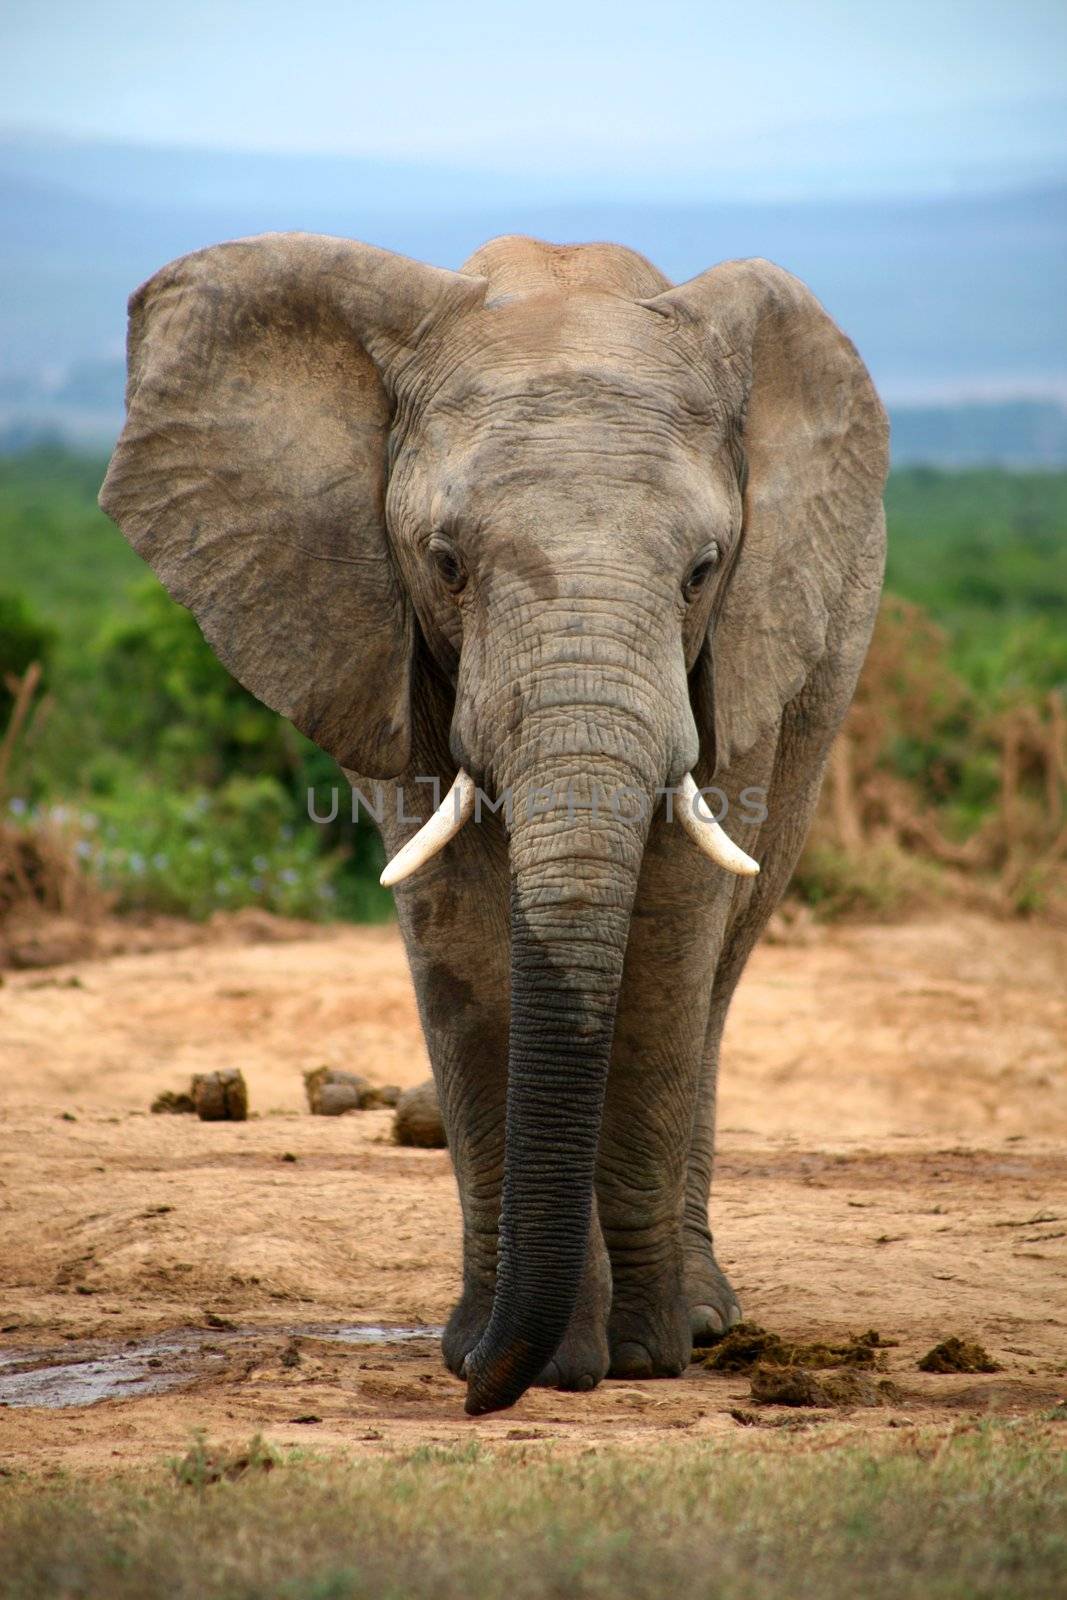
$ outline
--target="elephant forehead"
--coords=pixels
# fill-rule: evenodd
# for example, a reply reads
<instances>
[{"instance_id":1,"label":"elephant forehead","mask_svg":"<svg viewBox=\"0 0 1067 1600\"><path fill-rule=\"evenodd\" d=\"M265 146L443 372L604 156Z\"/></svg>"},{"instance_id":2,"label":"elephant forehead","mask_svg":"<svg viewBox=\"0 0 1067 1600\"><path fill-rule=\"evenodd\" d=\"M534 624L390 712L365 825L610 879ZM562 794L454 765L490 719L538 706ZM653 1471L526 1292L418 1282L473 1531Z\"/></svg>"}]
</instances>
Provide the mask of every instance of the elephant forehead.
<instances>
[{"instance_id":1,"label":"elephant forehead","mask_svg":"<svg viewBox=\"0 0 1067 1600\"><path fill-rule=\"evenodd\" d=\"M613 437L602 428L573 423L558 429L536 428L520 440L514 431L502 427L479 441L441 474L450 489L445 494L452 507L467 506L477 519L495 522L494 508L501 507L511 519L523 515L535 520L555 509L567 519L580 520L583 513L624 524L638 519L684 524L715 500L716 476L703 461L690 459L685 452L665 444L646 448L623 428Z\"/></svg>"},{"instance_id":2,"label":"elephant forehead","mask_svg":"<svg viewBox=\"0 0 1067 1600\"><path fill-rule=\"evenodd\" d=\"M516 364L452 381L421 417L416 433L423 463L438 475L442 466L458 491L468 495L484 484L519 486L525 481L573 480L577 473L585 485L630 483L677 496L696 472L703 479L726 443L732 423L726 408L709 402L707 392L695 395L622 365L588 364L546 364Z\"/></svg>"},{"instance_id":3,"label":"elephant forehead","mask_svg":"<svg viewBox=\"0 0 1067 1600\"><path fill-rule=\"evenodd\" d=\"M667 423L638 396L628 399L567 393L561 405L556 387L548 384L499 401L457 428L449 418L427 429L391 486L413 507L423 505L415 521L457 532L493 531L503 526L549 529L612 529L625 537L630 531L639 540L654 528L666 533L702 528L712 537L728 530L739 495L719 424L686 429Z\"/></svg>"},{"instance_id":4,"label":"elephant forehead","mask_svg":"<svg viewBox=\"0 0 1067 1600\"><path fill-rule=\"evenodd\" d=\"M422 524L442 529L457 539L470 559L482 553L505 554L517 539L527 553L537 552L550 561L559 556L629 551L638 568L657 567L661 556L672 562L698 539L716 537L727 542L739 514L739 497L731 491L729 476L675 453L615 454L603 450L589 458L564 450L533 452L510 448L502 438L440 461L440 470L430 475Z\"/></svg>"},{"instance_id":5,"label":"elephant forehead","mask_svg":"<svg viewBox=\"0 0 1067 1600\"><path fill-rule=\"evenodd\" d=\"M548 294L526 296L503 305L486 308L464 321L442 365L444 376L435 387L434 401L474 417L507 404L521 413L528 406L538 415L583 408L591 412L632 414L637 407L649 415L706 421L722 411L722 402L712 376L689 348L686 337L639 303L603 293Z\"/></svg>"}]
</instances>

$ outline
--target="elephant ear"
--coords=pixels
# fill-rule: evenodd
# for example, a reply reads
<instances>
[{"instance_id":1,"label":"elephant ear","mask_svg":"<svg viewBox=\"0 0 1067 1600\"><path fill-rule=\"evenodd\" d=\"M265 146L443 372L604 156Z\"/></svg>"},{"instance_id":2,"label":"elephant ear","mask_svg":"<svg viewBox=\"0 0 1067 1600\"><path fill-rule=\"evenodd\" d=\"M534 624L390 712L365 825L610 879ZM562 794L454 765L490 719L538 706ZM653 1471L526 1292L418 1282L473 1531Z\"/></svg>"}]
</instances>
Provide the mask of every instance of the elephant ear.
<instances>
[{"instance_id":1,"label":"elephant ear","mask_svg":"<svg viewBox=\"0 0 1067 1600\"><path fill-rule=\"evenodd\" d=\"M797 694L825 649L829 620L852 571L880 584L884 529L882 498L888 463L888 428L885 412L858 352L801 282L773 264L759 260L727 262L647 303L674 318L696 344L714 389L722 395L744 469L743 518L740 548L716 608L701 657L697 702L714 711L715 767L725 771L777 720L784 705Z\"/></svg>"},{"instance_id":2,"label":"elephant ear","mask_svg":"<svg viewBox=\"0 0 1067 1600\"><path fill-rule=\"evenodd\" d=\"M434 269L362 244L312 235L278 234L227 243L183 258L165 268L132 296L129 310L127 416L99 501L177 601L190 609L219 658L242 684L346 766L369 776L393 777L404 769L410 750L409 682L413 623L388 547L383 506L393 383L422 337L484 295L484 281Z\"/></svg>"}]
</instances>

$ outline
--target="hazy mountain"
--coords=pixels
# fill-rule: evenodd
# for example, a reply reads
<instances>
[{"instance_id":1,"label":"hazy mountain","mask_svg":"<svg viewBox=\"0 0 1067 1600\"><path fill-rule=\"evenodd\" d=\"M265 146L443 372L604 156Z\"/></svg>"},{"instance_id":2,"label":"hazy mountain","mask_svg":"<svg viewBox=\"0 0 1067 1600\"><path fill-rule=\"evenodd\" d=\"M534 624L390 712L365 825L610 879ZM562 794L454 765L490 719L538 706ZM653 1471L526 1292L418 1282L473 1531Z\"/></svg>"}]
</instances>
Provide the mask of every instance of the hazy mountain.
<instances>
[{"instance_id":1,"label":"hazy mountain","mask_svg":"<svg viewBox=\"0 0 1067 1600\"><path fill-rule=\"evenodd\" d=\"M510 163L491 152L471 165L338 155L244 152L73 139L9 131L0 134L0 164L32 181L62 185L92 198L109 199L119 192L127 202L153 206L178 201L190 207L229 208L234 202L330 205L344 192L373 210L478 209L485 205L583 200L595 195L614 202L695 202L915 198L1012 188L1034 188L1067 180L1067 96L964 105L789 123L767 108L761 133L744 129L712 139L666 142L648 128L639 148L614 153L610 166L592 150L571 147L565 165L555 166L547 144L532 144Z\"/></svg>"},{"instance_id":2,"label":"hazy mountain","mask_svg":"<svg viewBox=\"0 0 1067 1600\"><path fill-rule=\"evenodd\" d=\"M584 200L573 192L553 201L545 186L471 172L338 158L246 156L94 144L65 146L9 138L0 147L0 427L33 418L102 433L112 426L119 398L105 404L122 350L125 300L131 289L170 258L220 239L276 228L303 228L360 238L443 265L456 267L481 241L500 232L524 231L559 241L609 237L642 250L677 281L730 256L767 255L801 275L854 337L888 399L897 404L1067 397L1067 321L1062 314L1062 286L1067 258L1067 182L1023 189L906 199L758 202L630 198Z\"/></svg>"},{"instance_id":3,"label":"hazy mountain","mask_svg":"<svg viewBox=\"0 0 1067 1600\"><path fill-rule=\"evenodd\" d=\"M1067 466L1067 408L1057 402L1021 401L931 406L895 406L891 408L893 462L897 465L926 463L947 467L993 465L1030 468L1050 468Z\"/></svg>"}]
</instances>

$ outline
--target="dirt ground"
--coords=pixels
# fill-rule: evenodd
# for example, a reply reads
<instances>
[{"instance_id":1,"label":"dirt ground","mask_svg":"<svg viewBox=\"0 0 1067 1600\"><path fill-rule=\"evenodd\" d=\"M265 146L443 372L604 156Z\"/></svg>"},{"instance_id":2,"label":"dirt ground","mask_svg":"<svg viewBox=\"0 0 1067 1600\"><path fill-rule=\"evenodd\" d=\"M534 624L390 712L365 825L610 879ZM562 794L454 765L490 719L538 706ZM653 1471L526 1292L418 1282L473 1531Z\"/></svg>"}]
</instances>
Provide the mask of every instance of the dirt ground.
<instances>
[{"instance_id":1,"label":"dirt ground","mask_svg":"<svg viewBox=\"0 0 1067 1600\"><path fill-rule=\"evenodd\" d=\"M748 1319L788 1335L834 1341L873 1327L888 1341L883 1368L898 1389L893 1403L843 1414L752 1406L748 1377L692 1369L677 1382L606 1382L590 1396L533 1391L511 1412L473 1422L462 1416L463 1388L443 1370L435 1338L458 1286L458 1206L446 1153L395 1148L386 1110L313 1119L304 1106L302 1071L326 1063L407 1087L428 1075L402 950L395 929L282 930L288 937L244 944L223 938L6 975L0 998L0 1466L102 1471L180 1451L196 1427L221 1440L262 1432L274 1445L375 1452L471 1438L554 1441L561 1448L649 1444L669 1430L737 1437L745 1425L823 1426L827 1437L925 1422L1048 1411L1067 1394L1067 933L958 915L906 926L811 929L756 952L734 1007L726 1043L713 1226ZM148 1114L158 1091L185 1088L192 1073L232 1065L244 1070L254 1115L243 1125ZM918 1357L952 1334L981 1340L1002 1370L988 1375L919 1373Z\"/></svg>"}]
</instances>

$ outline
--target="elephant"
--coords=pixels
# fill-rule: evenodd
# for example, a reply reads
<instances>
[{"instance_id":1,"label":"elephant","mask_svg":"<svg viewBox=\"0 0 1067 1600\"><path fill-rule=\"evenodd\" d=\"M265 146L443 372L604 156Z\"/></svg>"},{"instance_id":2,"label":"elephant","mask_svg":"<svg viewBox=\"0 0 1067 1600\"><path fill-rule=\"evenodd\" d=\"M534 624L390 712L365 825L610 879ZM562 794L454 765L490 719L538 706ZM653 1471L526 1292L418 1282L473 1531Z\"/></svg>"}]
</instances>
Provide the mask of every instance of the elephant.
<instances>
[{"instance_id":1,"label":"elephant","mask_svg":"<svg viewBox=\"0 0 1067 1600\"><path fill-rule=\"evenodd\" d=\"M812 816L831 743L849 705L870 638L884 575L887 417L858 352L802 282L764 259L727 261L676 287L639 253L615 244L555 245L515 235L491 240L454 273L342 238L282 232L217 245L170 263L131 296L127 416L100 502L238 680L332 756L361 794L391 782L404 804L383 806L379 824L459 1191L463 1244L462 1289L443 1334L443 1355L475 1416L510 1406L535 1382L583 1392L605 1377L672 1377L741 1317L737 1296L716 1260L709 1220L718 1060L725 1016L745 963L790 878ZM713 783L724 796L763 794L762 806L715 819L700 798Z\"/></svg>"}]
</instances>

